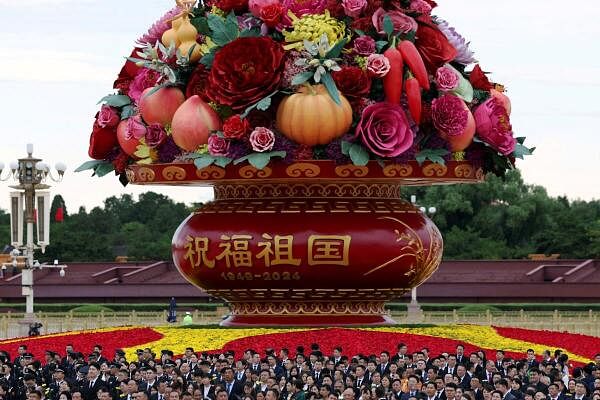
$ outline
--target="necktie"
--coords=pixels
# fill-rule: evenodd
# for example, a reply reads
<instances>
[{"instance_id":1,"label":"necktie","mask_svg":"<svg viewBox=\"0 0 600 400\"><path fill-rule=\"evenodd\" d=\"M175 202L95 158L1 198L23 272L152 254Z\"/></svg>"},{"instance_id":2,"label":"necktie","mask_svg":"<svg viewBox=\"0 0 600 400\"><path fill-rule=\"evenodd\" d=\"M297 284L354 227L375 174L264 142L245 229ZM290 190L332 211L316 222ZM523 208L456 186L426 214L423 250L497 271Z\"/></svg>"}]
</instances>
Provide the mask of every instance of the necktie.
<instances>
[{"instance_id":1,"label":"necktie","mask_svg":"<svg viewBox=\"0 0 600 400\"><path fill-rule=\"evenodd\" d=\"M231 387L232 387L231 383L228 383L227 386L227 393L230 394L231 394Z\"/></svg>"},{"instance_id":2,"label":"necktie","mask_svg":"<svg viewBox=\"0 0 600 400\"><path fill-rule=\"evenodd\" d=\"M94 384L94 381L90 381L90 385L89 388L92 389Z\"/></svg>"}]
</instances>

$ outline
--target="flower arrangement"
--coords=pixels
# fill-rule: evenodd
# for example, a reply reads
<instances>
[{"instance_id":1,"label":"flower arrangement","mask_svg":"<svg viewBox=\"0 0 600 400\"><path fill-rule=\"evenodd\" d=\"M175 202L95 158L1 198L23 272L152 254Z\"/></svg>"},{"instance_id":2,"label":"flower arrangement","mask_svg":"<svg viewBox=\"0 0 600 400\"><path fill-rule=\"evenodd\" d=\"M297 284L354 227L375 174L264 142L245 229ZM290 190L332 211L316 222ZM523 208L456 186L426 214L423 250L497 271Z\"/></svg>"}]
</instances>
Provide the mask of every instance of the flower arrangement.
<instances>
[{"instance_id":1,"label":"flower arrangement","mask_svg":"<svg viewBox=\"0 0 600 400\"><path fill-rule=\"evenodd\" d=\"M20 338L0 341L0 349L15 353L20 344L28 345L28 351L41 359L47 349L62 350L66 344L73 344L76 351L88 351L97 343L103 344L103 354L114 354L115 349L122 349L130 361L136 360L136 349L148 347L158 354L161 349L169 349L176 355L182 355L187 347L193 347L196 351L219 352L233 349L236 354L243 354L245 349L252 348L263 354L267 348L289 348L293 351L299 345L307 347L312 343L318 343L329 354L335 346L342 346L349 355L378 353L384 350L394 351L397 343L404 342L412 349L429 348L433 355L454 350L457 344L463 344L467 354L481 349L490 357L494 356L497 349L505 349L507 357L524 358L528 349L532 348L539 357L545 349L561 348L576 366L589 363L597 352L599 339L595 337L577 334L513 328L470 325L442 325L444 326L412 327L341 328L256 328L230 329L226 328L138 327L107 328L98 330L78 331L28 338Z\"/></svg>"},{"instance_id":2,"label":"flower arrangement","mask_svg":"<svg viewBox=\"0 0 600 400\"><path fill-rule=\"evenodd\" d=\"M98 177L114 171L126 184L125 170L130 163L194 162L198 169L214 164L221 167L246 162L261 170L270 162L291 162L304 159L326 159L363 166L373 159L382 164L410 161L444 163L449 160L465 160L499 176L514 166L515 159L531 154L533 150L524 146L524 137L515 137L510 121L511 105L502 85L491 83L475 59L468 42L445 21L432 14L437 4L432 0L206 0L176 0L176 7L169 11L140 38L114 84L116 92L103 98L90 136L89 155L93 160L83 164L78 170L93 169Z\"/></svg>"}]
</instances>

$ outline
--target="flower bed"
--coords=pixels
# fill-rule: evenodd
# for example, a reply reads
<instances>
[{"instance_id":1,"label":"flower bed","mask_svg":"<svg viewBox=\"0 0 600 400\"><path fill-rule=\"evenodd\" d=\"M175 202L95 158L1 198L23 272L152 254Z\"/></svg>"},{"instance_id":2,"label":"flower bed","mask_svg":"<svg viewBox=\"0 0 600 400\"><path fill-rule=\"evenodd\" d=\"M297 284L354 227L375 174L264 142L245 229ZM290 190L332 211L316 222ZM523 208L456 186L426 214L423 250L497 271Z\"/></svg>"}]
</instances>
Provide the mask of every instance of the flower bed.
<instances>
[{"instance_id":1,"label":"flower bed","mask_svg":"<svg viewBox=\"0 0 600 400\"><path fill-rule=\"evenodd\" d=\"M76 332L10 340L0 342L0 348L15 354L19 344L27 344L29 351L40 359L46 349L62 352L66 344L71 343L78 351L89 352L97 342L104 347L104 354L111 356L116 348L122 348L129 359L135 359L135 349L148 347L158 354L163 349L170 349L176 354L182 354L186 347L192 347L197 351L215 352L232 349L238 354L249 348L254 348L264 354L264 349L288 347L292 353L297 346L309 347L311 343L319 343L326 354L330 353L335 346L341 345L347 354L369 354L387 350L394 353L397 343L406 343L411 351L428 347L432 354L454 351L457 344L464 344L466 353L482 349L493 359L496 349L504 349L509 357L525 358L526 349L533 348L538 356L546 349L562 348L576 366L590 362L592 357L600 350L600 339L584 335L506 328L487 327L471 325L451 325L428 327L338 328L316 329L290 328L260 328L246 329L151 327L117 328Z\"/></svg>"}]
</instances>

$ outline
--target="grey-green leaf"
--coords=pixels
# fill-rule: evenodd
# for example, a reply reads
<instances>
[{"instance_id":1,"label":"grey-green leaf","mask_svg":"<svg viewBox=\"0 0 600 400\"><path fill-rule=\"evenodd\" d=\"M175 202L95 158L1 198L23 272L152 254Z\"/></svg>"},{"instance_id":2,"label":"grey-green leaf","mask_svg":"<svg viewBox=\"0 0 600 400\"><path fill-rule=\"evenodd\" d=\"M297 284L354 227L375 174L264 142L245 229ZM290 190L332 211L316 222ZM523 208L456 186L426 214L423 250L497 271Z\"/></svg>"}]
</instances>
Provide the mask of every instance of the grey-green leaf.
<instances>
[{"instance_id":1,"label":"grey-green leaf","mask_svg":"<svg viewBox=\"0 0 600 400\"><path fill-rule=\"evenodd\" d=\"M272 98L270 97L266 97L262 99L257 103L256 108L261 111L265 111L268 110L271 105L272 101Z\"/></svg>"},{"instance_id":2,"label":"grey-green leaf","mask_svg":"<svg viewBox=\"0 0 600 400\"><path fill-rule=\"evenodd\" d=\"M364 147L358 144L352 144L349 150L349 154L352 161L354 165L361 166L366 166L369 161L369 154Z\"/></svg>"},{"instance_id":3,"label":"grey-green leaf","mask_svg":"<svg viewBox=\"0 0 600 400\"><path fill-rule=\"evenodd\" d=\"M110 106L118 108L131 104L131 100L128 96L124 95L108 95L101 99L98 103L98 104L103 103Z\"/></svg>"},{"instance_id":4,"label":"grey-green leaf","mask_svg":"<svg viewBox=\"0 0 600 400\"><path fill-rule=\"evenodd\" d=\"M334 101L334 102L340 106L341 106L341 100L335 83L332 77L329 73L325 73L327 74L322 75L321 80L325 86L329 94Z\"/></svg>"},{"instance_id":5,"label":"grey-green leaf","mask_svg":"<svg viewBox=\"0 0 600 400\"><path fill-rule=\"evenodd\" d=\"M392 35L394 31L394 27L393 22L390 16L386 14L384 17L383 22L383 28L385 33L389 36L391 36Z\"/></svg>"},{"instance_id":6,"label":"grey-green leaf","mask_svg":"<svg viewBox=\"0 0 600 400\"><path fill-rule=\"evenodd\" d=\"M211 165L214 163L215 159L214 157L207 154L206 154L201 157L195 159L194 161L194 165L195 165L197 169L201 169Z\"/></svg>"},{"instance_id":7,"label":"grey-green leaf","mask_svg":"<svg viewBox=\"0 0 600 400\"><path fill-rule=\"evenodd\" d=\"M214 163L218 166L222 168L224 168L232 162L232 159L227 157L219 156L217 157L215 157L215 159Z\"/></svg>"},{"instance_id":8,"label":"grey-green leaf","mask_svg":"<svg viewBox=\"0 0 600 400\"><path fill-rule=\"evenodd\" d=\"M87 170L96 168L99 164L105 163L105 161L99 160L90 160L85 162L74 170L74 172L81 172Z\"/></svg>"},{"instance_id":9,"label":"grey-green leaf","mask_svg":"<svg viewBox=\"0 0 600 400\"><path fill-rule=\"evenodd\" d=\"M253 153L249 155L248 160L251 165L256 168L260 170L264 169L268 164L271 158L269 153Z\"/></svg>"},{"instance_id":10,"label":"grey-green leaf","mask_svg":"<svg viewBox=\"0 0 600 400\"><path fill-rule=\"evenodd\" d=\"M94 170L95 174L99 177L100 177L104 176L113 171L114 171L114 167L112 163L108 162L104 162L104 163L98 165Z\"/></svg>"},{"instance_id":11,"label":"grey-green leaf","mask_svg":"<svg viewBox=\"0 0 600 400\"><path fill-rule=\"evenodd\" d=\"M313 76L313 72L311 71L307 71L299 73L293 77L292 81L292 85L298 85L302 84L307 81Z\"/></svg>"}]
</instances>

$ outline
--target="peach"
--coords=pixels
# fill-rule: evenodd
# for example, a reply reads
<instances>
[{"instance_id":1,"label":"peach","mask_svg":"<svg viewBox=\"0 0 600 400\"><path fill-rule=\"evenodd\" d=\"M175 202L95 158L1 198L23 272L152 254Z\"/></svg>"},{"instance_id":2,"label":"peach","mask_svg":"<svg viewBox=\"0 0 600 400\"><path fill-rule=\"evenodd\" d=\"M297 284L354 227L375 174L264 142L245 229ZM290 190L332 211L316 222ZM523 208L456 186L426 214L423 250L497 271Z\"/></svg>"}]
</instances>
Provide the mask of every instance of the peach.
<instances>
[{"instance_id":1,"label":"peach","mask_svg":"<svg viewBox=\"0 0 600 400\"><path fill-rule=\"evenodd\" d=\"M210 133L221 128L221 122L217 114L207 103L200 99L199 95L194 95L186 100L177 110L172 121L171 130L173 139L178 146L187 151L195 151L200 145L207 144Z\"/></svg>"},{"instance_id":2,"label":"peach","mask_svg":"<svg viewBox=\"0 0 600 400\"><path fill-rule=\"evenodd\" d=\"M183 93L180 89L173 87L166 87L158 90L151 94L149 93L155 88L149 88L144 91L140 99L139 106L140 113L144 121L149 125L153 123L157 123L165 127L171 124L174 115L180 105L184 103L185 97Z\"/></svg>"}]
</instances>

